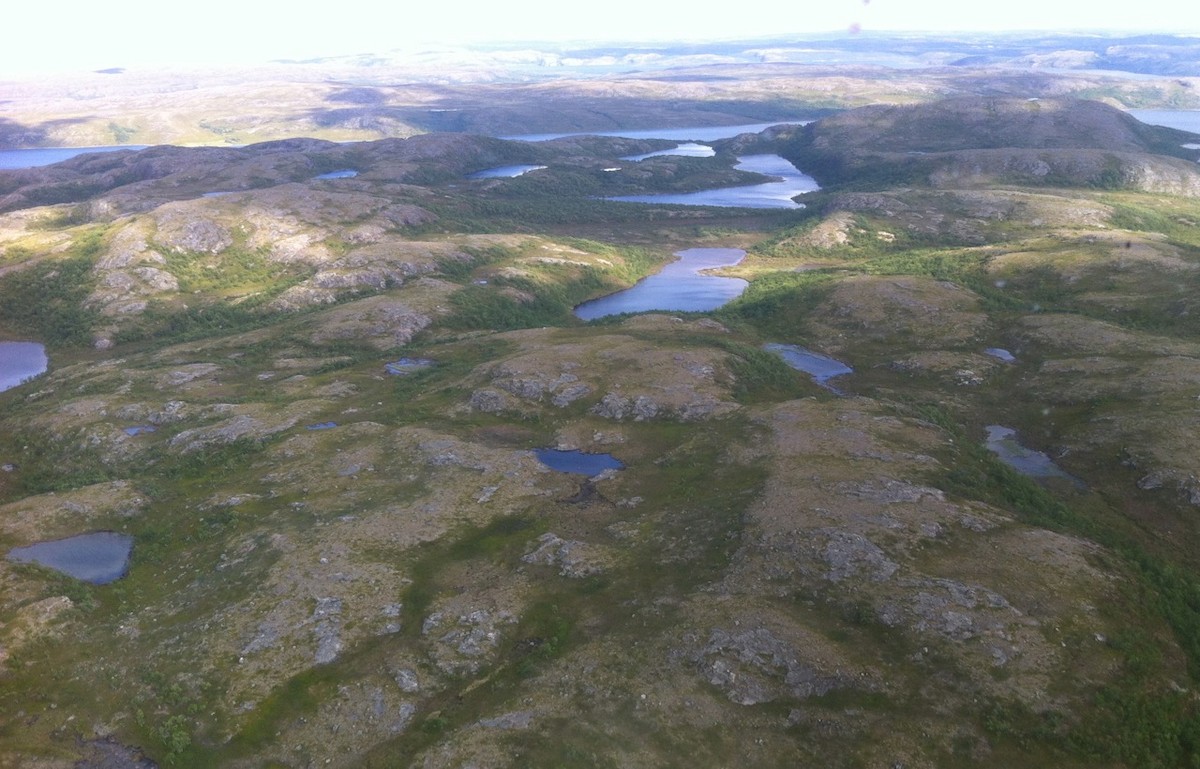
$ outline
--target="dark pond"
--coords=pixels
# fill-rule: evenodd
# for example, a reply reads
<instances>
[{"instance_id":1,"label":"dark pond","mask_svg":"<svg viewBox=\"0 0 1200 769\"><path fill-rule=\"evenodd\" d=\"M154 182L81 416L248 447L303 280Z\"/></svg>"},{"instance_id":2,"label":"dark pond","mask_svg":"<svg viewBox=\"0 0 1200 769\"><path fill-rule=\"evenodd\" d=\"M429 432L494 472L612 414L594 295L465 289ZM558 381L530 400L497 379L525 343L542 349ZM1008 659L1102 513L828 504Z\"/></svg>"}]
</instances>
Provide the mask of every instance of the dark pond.
<instances>
[{"instance_id":1,"label":"dark pond","mask_svg":"<svg viewBox=\"0 0 1200 769\"><path fill-rule=\"evenodd\" d=\"M986 426L987 434L986 447L998 456L1000 460L1022 474L1035 478L1060 478L1070 481L1077 486L1083 486L1081 481L1060 468L1044 453L1024 447L1017 441L1015 429L997 425Z\"/></svg>"},{"instance_id":2,"label":"dark pond","mask_svg":"<svg viewBox=\"0 0 1200 769\"><path fill-rule=\"evenodd\" d=\"M534 454L542 464L555 471L584 475L590 477L597 475L606 470L611 469L618 470L624 468L624 464L609 454L591 454L576 450L537 449Z\"/></svg>"},{"instance_id":3,"label":"dark pond","mask_svg":"<svg viewBox=\"0 0 1200 769\"><path fill-rule=\"evenodd\" d=\"M544 165L511 165L482 170L468 175L467 178L472 179L507 178L512 178L523 175L530 172L546 168Z\"/></svg>"},{"instance_id":4,"label":"dark pond","mask_svg":"<svg viewBox=\"0 0 1200 769\"><path fill-rule=\"evenodd\" d=\"M819 186L813 178L803 173L787 160L777 155L764 154L741 157L735 169L779 177L779 180L760 184L700 191L689 193L676 193L617 196L605 198L614 201L659 204L694 205L751 208L803 208L802 204L796 203L792 198L798 195L818 190Z\"/></svg>"},{"instance_id":5,"label":"dark pond","mask_svg":"<svg viewBox=\"0 0 1200 769\"><path fill-rule=\"evenodd\" d=\"M147 145L126 145L124 146L107 146L17 149L0 150L0 169L6 170L37 167L53 164L83 154L145 149Z\"/></svg>"},{"instance_id":6,"label":"dark pond","mask_svg":"<svg viewBox=\"0 0 1200 769\"><path fill-rule=\"evenodd\" d=\"M133 541L132 536L106 531L86 534L12 549L8 554L8 559L22 563L36 563L92 584L106 584L121 578L127 572Z\"/></svg>"},{"instance_id":7,"label":"dark pond","mask_svg":"<svg viewBox=\"0 0 1200 769\"><path fill-rule=\"evenodd\" d=\"M312 178L316 180L324 180L350 178L356 177L358 175L358 171L353 169L341 169L318 175Z\"/></svg>"},{"instance_id":8,"label":"dark pond","mask_svg":"<svg viewBox=\"0 0 1200 769\"><path fill-rule=\"evenodd\" d=\"M988 355L1006 362L1015 362L1016 360L1015 356L1008 350L1001 348L987 348L983 351Z\"/></svg>"},{"instance_id":9,"label":"dark pond","mask_svg":"<svg viewBox=\"0 0 1200 769\"><path fill-rule=\"evenodd\" d=\"M32 378L45 372L48 366L48 361L43 344L32 342L0 342L0 391L13 388Z\"/></svg>"},{"instance_id":10,"label":"dark pond","mask_svg":"<svg viewBox=\"0 0 1200 769\"><path fill-rule=\"evenodd\" d=\"M125 433L130 436L137 436L143 434L152 433L156 432L156 427L148 425L142 426L132 426L123 429Z\"/></svg>"},{"instance_id":11,"label":"dark pond","mask_svg":"<svg viewBox=\"0 0 1200 769\"><path fill-rule=\"evenodd\" d=\"M312 424L307 426L306 429L311 431L331 429L337 427L337 423L330 421L328 422L323 422Z\"/></svg>"},{"instance_id":12,"label":"dark pond","mask_svg":"<svg viewBox=\"0 0 1200 769\"><path fill-rule=\"evenodd\" d=\"M708 311L718 308L742 293L748 284L742 279L721 277L702 274L703 270L735 265L745 256L745 251L729 248L695 248L678 252L679 260L668 265L660 272L643 279L630 288L578 305L573 312L584 321L628 312L665 311Z\"/></svg>"},{"instance_id":13,"label":"dark pond","mask_svg":"<svg viewBox=\"0 0 1200 769\"><path fill-rule=\"evenodd\" d=\"M384 364L385 371L390 374L400 376L406 375L422 369L431 367L436 364L434 360L425 358L416 358L402 357L396 361Z\"/></svg>"},{"instance_id":14,"label":"dark pond","mask_svg":"<svg viewBox=\"0 0 1200 769\"><path fill-rule=\"evenodd\" d=\"M799 346L773 343L765 344L763 349L779 356L789 366L810 375L816 383L829 389L835 389L826 383L832 378L853 373L853 369L840 361L811 351Z\"/></svg>"}]
</instances>

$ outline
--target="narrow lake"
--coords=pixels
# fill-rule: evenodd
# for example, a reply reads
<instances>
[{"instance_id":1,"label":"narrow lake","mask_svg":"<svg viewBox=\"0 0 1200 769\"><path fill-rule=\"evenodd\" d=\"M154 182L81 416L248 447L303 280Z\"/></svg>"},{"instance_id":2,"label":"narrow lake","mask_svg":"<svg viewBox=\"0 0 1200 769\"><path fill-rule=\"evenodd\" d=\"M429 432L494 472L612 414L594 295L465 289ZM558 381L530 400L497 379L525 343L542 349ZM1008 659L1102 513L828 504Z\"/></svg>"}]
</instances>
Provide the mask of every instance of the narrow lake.
<instances>
[{"instance_id":1,"label":"narrow lake","mask_svg":"<svg viewBox=\"0 0 1200 769\"><path fill-rule=\"evenodd\" d=\"M638 162L650 158L664 156L700 157L711 157L715 156L715 151L711 146L701 143L687 142L678 145L673 148L619 158L626 161Z\"/></svg>"},{"instance_id":2,"label":"narrow lake","mask_svg":"<svg viewBox=\"0 0 1200 769\"><path fill-rule=\"evenodd\" d=\"M544 165L510 165L482 170L468 175L467 179L514 178L530 172L546 168Z\"/></svg>"},{"instance_id":3,"label":"narrow lake","mask_svg":"<svg viewBox=\"0 0 1200 769\"><path fill-rule=\"evenodd\" d=\"M831 378L853 373L853 368L833 358L816 353L800 346L775 343L764 344L763 349L779 356L789 367L808 374L817 384L834 392L841 393L828 383Z\"/></svg>"},{"instance_id":4,"label":"narrow lake","mask_svg":"<svg viewBox=\"0 0 1200 769\"><path fill-rule=\"evenodd\" d=\"M1015 429L999 425L987 425L986 447L995 454L1001 461L1020 473L1033 478L1058 478L1067 480L1079 488L1084 485L1080 480L1060 468L1045 453L1028 448L1019 443Z\"/></svg>"},{"instance_id":5,"label":"narrow lake","mask_svg":"<svg viewBox=\"0 0 1200 769\"><path fill-rule=\"evenodd\" d=\"M776 181L752 185L674 194L652 194L609 197L605 200L654 204L696 205L724 207L796 209L804 206L791 199L798 195L818 190L819 186L815 180L778 155L765 154L740 157L735 169L753 172L780 178Z\"/></svg>"},{"instance_id":6,"label":"narrow lake","mask_svg":"<svg viewBox=\"0 0 1200 769\"><path fill-rule=\"evenodd\" d=\"M0 150L0 170L9 170L44 166L63 161L81 154L145 149L149 145L126 145L120 146L72 147L48 148L12 149Z\"/></svg>"},{"instance_id":7,"label":"narrow lake","mask_svg":"<svg viewBox=\"0 0 1200 769\"><path fill-rule=\"evenodd\" d=\"M757 133L777 125L804 125L813 121L805 120L791 121L783 120L778 122L719 126L692 127L582 132L550 133L515 135L497 137L501 139L535 142L546 141L560 138L580 136L602 136L641 139L658 139L703 142L729 138L745 133Z\"/></svg>"},{"instance_id":8,"label":"narrow lake","mask_svg":"<svg viewBox=\"0 0 1200 769\"><path fill-rule=\"evenodd\" d=\"M745 257L745 251L733 248L695 248L677 252L679 259L663 268L659 273L646 277L630 288L580 304L573 312L579 319L588 320L624 313L656 311L707 311L715 309L740 295L748 284L745 280L701 274L703 270L735 265Z\"/></svg>"},{"instance_id":9,"label":"narrow lake","mask_svg":"<svg viewBox=\"0 0 1200 769\"><path fill-rule=\"evenodd\" d=\"M48 359L43 345L33 342L0 342L0 391L13 388L32 378L46 372L48 365Z\"/></svg>"},{"instance_id":10,"label":"narrow lake","mask_svg":"<svg viewBox=\"0 0 1200 769\"><path fill-rule=\"evenodd\" d=\"M1128 113L1144 123L1168 127L1200 134L1200 110L1129 109Z\"/></svg>"}]
</instances>

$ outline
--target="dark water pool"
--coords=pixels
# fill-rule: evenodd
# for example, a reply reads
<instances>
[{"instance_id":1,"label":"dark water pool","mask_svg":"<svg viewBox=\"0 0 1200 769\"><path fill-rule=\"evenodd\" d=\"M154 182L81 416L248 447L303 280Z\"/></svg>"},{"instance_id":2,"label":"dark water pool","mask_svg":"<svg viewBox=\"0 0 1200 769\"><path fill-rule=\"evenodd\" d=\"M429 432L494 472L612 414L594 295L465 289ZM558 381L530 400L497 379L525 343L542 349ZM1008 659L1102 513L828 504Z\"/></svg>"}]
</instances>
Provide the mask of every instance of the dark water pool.
<instances>
[{"instance_id":1,"label":"dark water pool","mask_svg":"<svg viewBox=\"0 0 1200 769\"><path fill-rule=\"evenodd\" d=\"M128 569L133 543L133 537L115 532L102 531L11 549L7 556L10 560L22 563L36 563L92 584L107 584L124 576Z\"/></svg>"},{"instance_id":2,"label":"dark water pool","mask_svg":"<svg viewBox=\"0 0 1200 769\"><path fill-rule=\"evenodd\" d=\"M853 373L853 368L835 359L811 351L796 345L769 343L762 348L779 356L789 366L810 375L817 384L833 389L827 383L831 378Z\"/></svg>"},{"instance_id":3,"label":"dark water pool","mask_svg":"<svg viewBox=\"0 0 1200 769\"><path fill-rule=\"evenodd\" d=\"M623 469L625 465L610 454L591 454L576 450L536 449L535 454L540 462L551 469L562 472L585 475L589 477L595 476L608 469Z\"/></svg>"}]
</instances>

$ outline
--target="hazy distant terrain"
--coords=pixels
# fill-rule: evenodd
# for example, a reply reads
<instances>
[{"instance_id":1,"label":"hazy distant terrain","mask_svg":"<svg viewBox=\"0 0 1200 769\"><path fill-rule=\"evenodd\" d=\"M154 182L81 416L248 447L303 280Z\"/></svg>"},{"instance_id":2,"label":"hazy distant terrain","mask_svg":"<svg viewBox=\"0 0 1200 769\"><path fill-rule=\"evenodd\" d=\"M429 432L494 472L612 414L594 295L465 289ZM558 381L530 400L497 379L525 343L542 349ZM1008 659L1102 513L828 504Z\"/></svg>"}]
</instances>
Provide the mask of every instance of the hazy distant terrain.
<instances>
[{"instance_id":1,"label":"hazy distant terrain","mask_svg":"<svg viewBox=\"0 0 1200 769\"><path fill-rule=\"evenodd\" d=\"M883 40L866 37L760 46L481 53L280 63L249 74L101 73L56 83L4 84L11 144L214 143L80 156L54 166L0 172L0 338L46 344L49 371L0 394L0 552L97 531L132 537L129 573L97 585L0 557L0 767L369 767L1192 767L1200 760L1200 528L1200 179L1199 136L1133 121L1119 106L1195 106L1196 52L1184 39ZM573 307L630 286L695 247L745 251L722 275L747 280L744 294L712 312L651 312L580 321ZM739 157L779 153L821 183L792 210L619 203L606 197L735 187L765 180L735 169ZM487 135L678 125L727 125L814 119L711 142L712 155L628 158L675 147L674 140L578 136L531 144ZM543 451L583 452L609 469L572 473L553 469ZM835 379L816 379L791 365L812 353L837 362ZM510 165L535 170L513 177L474 175Z\"/></svg>"},{"instance_id":2,"label":"hazy distant terrain","mask_svg":"<svg viewBox=\"0 0 1200 769\"><path fill-rule=\"evenodd\" d=\"M117 66L96 72L0 83L6 104L0 123L0 147L85 146L120 144L239 144L300 136L342 141L406 136L428 131L465 131L492 135L763 122L816 116L828 110L875 103L909 103L962 94L1033 97L1072 95L1106 99L1120 107L1200 108L1200 72L1195 39L1162 36L1122 38L1057 36L1029 37L961 36L947 39L865 35L757 41L715 46L619 46L571 51L548 45L513 48L433 50L275 63L258 68L205 71L142 70Z\"/></svg>"}]
</instances>

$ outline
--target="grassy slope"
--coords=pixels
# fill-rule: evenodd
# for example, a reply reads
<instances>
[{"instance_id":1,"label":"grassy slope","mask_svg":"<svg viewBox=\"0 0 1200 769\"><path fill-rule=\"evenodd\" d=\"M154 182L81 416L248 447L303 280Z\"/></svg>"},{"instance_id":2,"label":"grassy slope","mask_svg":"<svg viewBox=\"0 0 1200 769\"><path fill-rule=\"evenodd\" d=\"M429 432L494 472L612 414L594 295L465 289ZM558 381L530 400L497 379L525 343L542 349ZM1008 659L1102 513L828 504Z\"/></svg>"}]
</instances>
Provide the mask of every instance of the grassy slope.
<instances>
[{"instance_id":1,"label":"grassy slope","mask_svg":"<svg viewBox=\"0 0 1200 769\"><path fill-rule=\"evenodd\" d=\"M21 619L8 624L0 734L6 757L72 755L73 739L110 731L168 765L451 764L474 760L501 765L859 765L900 760L917 765L1184 766L1195 757L1196 713L1186 690L1200 652L1187 480L1195 439L1167 424L1191 419L1196 338L1189 304L1199 260L1194 200L1130 193L1016 189L981 192L895 190L892 206L815 205L800 221L720 216L721 232L670 221L652 210L517 199L559 229L574 220L612 235L610 244L524 236L432 266L449 290L412 280L382 293L408 305L443 309L401 350L321 334L374 291L346 295L333 307L151 326L104 354L77 345L98 321L87 313L65 317L48 378L5 394L0 455L21 465L3 478L4 545L96 527L130 531L138 541L132 574L110 587L86 587L29 567L4 566L3 601ZM758 240L740 273L754 280L745 297L717 314L728 332L694 320L577 324L567 311L579 299L634 280L673 247ZM895 617L898 606L950 583L994 589L1032 621L1007 628L1020 652L1006 665L987 658L989 634L960 638ZM25 335L42 326L41 308L76 308L98 257L86 231L70 230L74 248L0 280L0 290L38 300L6 306L5 333ZM1088 483L1088 491L1039 486L1006 470L978 447L982 425L1008 423ZM722 418L611 421L589 412L614 387L651 397L678 387L734 407ZM586 496L577 481L539 471L522 450L555 442L616 453L629 467ZM839 355L857 368L838 399L755 349L765 340L805 344ZM900 582L857 574L835 583L817 542L863 535L900 566ZM559 408L546 396L514 395L499 412L469 407L476 391L521 392L566 374L592 387L590 394ZM235 286L210 284L191 261L166 263L201 298L292 279L243 259ZM585 544L581 580L520 560L544 532ZM714 639L754 630L756 642L781 644L832 687L816 695L795 683L809 674L767 651L724 652ZM508 221L465 194L436 210L450 235ZM229 424L231 410L257 421L248 438L188 451L176 435ZM943 502L867 504L871 490L888 481L941 490ZM431 356L439 366L409 378L387 378L380 364L401 354ZM26 608L64 594L74 605L41 624ZM322 626L342 639L333 662L312 664ZM750 696L713 672L719 660L767 694ZM482 727L481 720L528 712L529 728ZM119 428L154 417L160 431L128 440ZM979 354L994 344L1018 354L1012 367ZM127 481L139 502L95 485ZM1157 470L1162 488L1141 490L1134 481ZM421 682L416 692L399 686L407 670ZM976 536L962 515L993 527ZM978 623L991 615L959 607ZM303 429L330 419L336 430Z\"/></svg>"}]
</instances>

